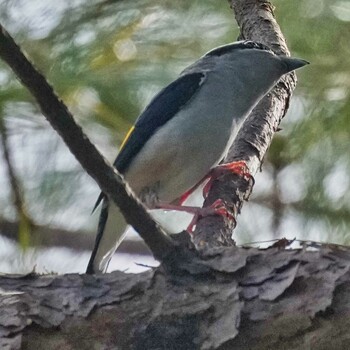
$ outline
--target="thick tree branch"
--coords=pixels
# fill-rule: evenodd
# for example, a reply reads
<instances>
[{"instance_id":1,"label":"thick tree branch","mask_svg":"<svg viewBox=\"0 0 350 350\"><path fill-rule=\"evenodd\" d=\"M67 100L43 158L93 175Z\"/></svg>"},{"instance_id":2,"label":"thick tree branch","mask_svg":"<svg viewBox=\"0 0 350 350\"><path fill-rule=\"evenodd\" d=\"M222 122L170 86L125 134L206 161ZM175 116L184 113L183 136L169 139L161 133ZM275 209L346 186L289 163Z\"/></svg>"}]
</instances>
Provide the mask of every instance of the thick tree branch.
<instances>
[{"instance_id":1,"label":"thick tree branch","mask_svg":"<svg viewBox=\"0 0 350 350\"><path fill-rule=\"evenodd\" d=\"M57 276L53 275L1 276L0 348L9 349L35 349L39 350L64 349L122 349L135 350L176 349L186 350L207 349L272 350L319 349L346 350L350 348L349 334L350 320L350 253L348 249L334 246L313 246L314 251L308 251L306 244L303 249L296 250L219 248L206 251L203 261L212 273L204 275L192 272L171 278L158 269L135 275L118 272L98 276L78 275Z\"/></svg>"},{"instance_id":2,"label":"thick tree branch","mask_svg":"<svg viewBox=\"0 0 350 350\"><path fill-rule=\"evenodd\" d=\"M58 99L52 88L45 79L32 65L23 54L20 49L4 28L0 24L0 56L11 68L35 98L46 118L63 139L71 151L90 176L97 182L103 192L107 194L118 206L126 219L136 230L144 240L154 255L156 259L163 261L170 253L174 252L176 246L155 221L149 215L142 204L133 194L131 190L114 168L105 160L75 122L71 114L61 100Z\"/></svg>"},{"instance_id":3,"label":"thick tree branch","mask_svg":"<svg viewBox=\"0 0 350 350\"><path fill-rule=\"evenodd\" d=\"M239 160L245 160L251 172L255 174L261 166L262 161L280 122L288 110L290 98L296 84L296 77L294 73L282 78L272 92L266 96L253 111L243 126L223 163ZM229 0L241 32L240 39L248 39L266 44L278 54L290 55L284 37L274 17L272 5L268 1L262 0ZM223 199L236 218L242 208L244 200L248 199L254 185L233 174L228 174L215 181L204 206L209 206L218 198ZM230 221L226 221L220 216L211 216L199 220L193 239L196 246L202 248L209 246L222 245L226 246L235 245L231 237L236 223Z\"/></svg>"}]
</instances>

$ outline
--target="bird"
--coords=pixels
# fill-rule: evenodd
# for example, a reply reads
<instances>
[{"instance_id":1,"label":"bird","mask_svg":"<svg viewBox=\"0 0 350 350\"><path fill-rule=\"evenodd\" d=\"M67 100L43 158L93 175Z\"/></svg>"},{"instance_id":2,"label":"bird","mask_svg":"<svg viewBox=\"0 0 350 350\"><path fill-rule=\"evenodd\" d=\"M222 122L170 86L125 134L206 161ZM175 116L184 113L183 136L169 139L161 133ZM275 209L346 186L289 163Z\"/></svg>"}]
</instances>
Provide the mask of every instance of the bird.
<instances>
[{"instance_id":1,"label":"bird","mask_svg":"<svg viewBox=\"0 0 350 350\"><path fill-rule=\"evenodd\" d=\"M237 172L243 175L250 175L243 162L220 165L243 123L256 105L274 86L282 76L309 63L305 60L276 54L266 45L252 41L238 41L212 49L182 71L178 78L161 90L149 103L125 137L113 166L122 174L134 192L148 209L178 210L200 215L226 214L224 204L219 200L204 213L205 209L182 206L183 202L203 181L213 179L217 169ZM90 274L105 272L112 256L124 237L121 233L117 234L113 232L113 219L119 212L118 208L105 194L101 193L94 208L102 204L95 243L86 272ZM196 222L192 222L191 230Z\"/></svg>"}]
</instances>

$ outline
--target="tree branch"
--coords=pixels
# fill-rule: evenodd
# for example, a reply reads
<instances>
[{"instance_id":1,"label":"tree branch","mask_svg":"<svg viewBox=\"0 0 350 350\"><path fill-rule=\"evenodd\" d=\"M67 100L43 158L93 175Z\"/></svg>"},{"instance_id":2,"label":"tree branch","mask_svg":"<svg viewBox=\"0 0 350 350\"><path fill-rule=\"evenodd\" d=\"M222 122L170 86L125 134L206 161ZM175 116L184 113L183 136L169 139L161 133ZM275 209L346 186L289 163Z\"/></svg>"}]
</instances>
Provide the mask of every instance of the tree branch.
<instances>
[{"instance_id":1,"label":"tree branch","mask_svg":"<svg viewBox=\"0 0 350 350\"><path fill-rule=\"evenodd\" d=\"M0 347L4 349L27 349L48 350L60 348L65 349L128 349L132 350L177 349L185 350L216 349L262 350L325 349L344 350L349 349L350 305L350 250L345 248L332 246L312 246L314 251L308 251L306 244L301 250L216 248L206 251L204 258L211 273L205 275L194 273L169 277L159 269L135 275L118 271L108 274L93 276L73 274L62 276L52 275L0 276L1 293L0 334Z\"/></svg>"},{"instance_id":2,"label":"tree branch","mask_svg":"<svg viewBox=\"0 0 350 350\"><path fill-rule=\"evenodd\" d=\"M252 112L244 124L232 146L224 163L240 160L245 160L253 176L260 168L265 154L272 140L274 133L278 130L278 126L288 109L290 98L296 84L296 77L294 72L281 79L272 92L267 95ZM247 39L263 43L270 47L278 55L290 55L284 37L274 17L272 4L265 0L228 0L234 12L236 19L241 31L240 39ZM218 198L223 199L236 218L240 212L244 201L248 199L252 191L253 183L249 182L234 174L226 174L214 182L208 197L204 202L204 206L209 206ZM236 224L219 216L210 216L200 219L193 236L193 241L197 248L204 248L210 246L231 246L235 244L231 237Z\"/></svg>"},{"instance_id":3,"label":"tree branch","mask_svg":"<svg viewBox=\"0 0 350 350\"><path fill-rule=\"evenodd\" d=\"M120 209L125 218L136 230L144 240L154 255L156 259L163 261L167 258L169 254L174 252L176 245L165 233L161 228L149 215L142 204L134 195L129 187L124 181L120 174L104 159L80 128L75 122L72 115L62 101L57 98L52 88L45 79L32 65L23 54L20 49L4 28L0 24L0 57L8 64L25 86L35 98L40 107L42 112L53 128L57 131L76 158L87 172L97 183L103 192L107 194L116 204Z\"/></svg>"}]
</instances>

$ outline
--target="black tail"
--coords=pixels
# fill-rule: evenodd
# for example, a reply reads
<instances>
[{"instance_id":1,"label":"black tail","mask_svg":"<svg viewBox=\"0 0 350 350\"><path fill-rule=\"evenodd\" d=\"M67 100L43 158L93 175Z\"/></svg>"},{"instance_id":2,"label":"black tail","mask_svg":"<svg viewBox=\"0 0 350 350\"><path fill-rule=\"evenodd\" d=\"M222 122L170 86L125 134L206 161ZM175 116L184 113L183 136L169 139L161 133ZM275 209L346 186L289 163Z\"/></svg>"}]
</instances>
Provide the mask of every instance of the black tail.
<instances>
[{"instance_id":1,"label":"black tail","mask_svg":"<svg viewBox=\"0 0 350 350\"><path fill-rule=\"evenodd\" d=\"M87 274L93 274L100 271L95 271L94 266L94 262L104 231L105 227L108 217L108 200L105 196L105 198L103 198L102 207L99 219L98 228L94 246L86 271Z\"/></svg>"}]
</instances>

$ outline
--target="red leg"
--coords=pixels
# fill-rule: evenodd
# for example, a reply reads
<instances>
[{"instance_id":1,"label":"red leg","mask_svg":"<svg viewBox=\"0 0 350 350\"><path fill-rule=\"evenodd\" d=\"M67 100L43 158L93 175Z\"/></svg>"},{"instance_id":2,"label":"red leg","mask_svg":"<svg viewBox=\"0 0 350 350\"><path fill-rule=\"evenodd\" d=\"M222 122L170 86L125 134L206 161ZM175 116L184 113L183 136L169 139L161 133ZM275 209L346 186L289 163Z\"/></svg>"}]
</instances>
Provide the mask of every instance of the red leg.
<instances>
[{"instance_id":1,"label":"red leg","mask_svg":"<svg viewBox=\"0 0 350 350\"><path fill-rule=\"evenodd\" d=\"M225 204L221 199L217 199L211 206L203 208L198 208L199 210L194 216L191 221L187 229L187 231L191 234L193 233L194 229L194 228L197 224L198 220L203 217L213 215L219 215L227 218L232 221L235 221L235 218L233 214L228 211Z\"/></svg>"},{"instance_id":2,"label":"red leg","mask_svg":"<svg viewBox=\"0 0 350 350\"><path fill-rule=\"evenodd\" d=\"M161 202L156 205L157 210L158 209L168 210L183 211L192 214L196 214L201 208L193 206L185 206L173 204L163 203Z\"/></svg>"},{"instance_id":3,"label":"red leg","mask_svg":"<svg viewBox=\"0 0 350 350\"><path fill-rule=\"evenodd\" d=\"M242 177L247 181L254 180L253 176L250 174L249 169L244 161L236 161L238 162L233 162L219 165L212 169L208 177L210 177L209 181L207 183L204 187L203 190L203 195L205 199L207 197L210 190L214 181L221 176L228 172L230 172L238 175Z\"/></svg>"},{"instance_id":4,"label":"red leg","mask_svg":"<svg viewBox=\"0 0 350 350\"><path fill-rule=\"evenodd\" d=\"M192 193L205 181L211 176L211 172L209 172L206 176L201 179L198 183L188 190L183 194L181 196L178 203L181 205L185 202Z\"/></svg>"},{"instance_id":5,"label":"red leg","mask_svg":"<svg viewBox=\"0 0 350 350\"><path fill-rule=\"evenodd\" d=\"M156 208L167 210L171 210L182 211L187 212L194 215L194 216L189 225L187 229L188 233L192 233L194 228L196 225L199 218L212 215L220 215L225 217L231 220L235 220L235 218L227 209L224 203L221 199L217 199L211 206L203 208L190 206L186 206L176 205L164 203L159 203Z\"/></svg>"}]
</instances>

